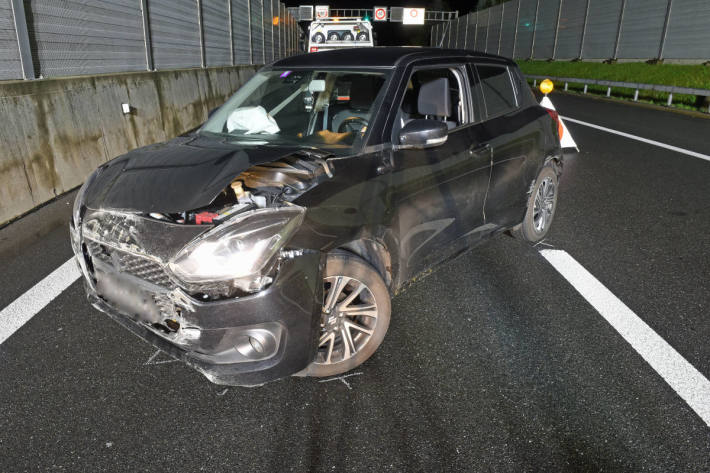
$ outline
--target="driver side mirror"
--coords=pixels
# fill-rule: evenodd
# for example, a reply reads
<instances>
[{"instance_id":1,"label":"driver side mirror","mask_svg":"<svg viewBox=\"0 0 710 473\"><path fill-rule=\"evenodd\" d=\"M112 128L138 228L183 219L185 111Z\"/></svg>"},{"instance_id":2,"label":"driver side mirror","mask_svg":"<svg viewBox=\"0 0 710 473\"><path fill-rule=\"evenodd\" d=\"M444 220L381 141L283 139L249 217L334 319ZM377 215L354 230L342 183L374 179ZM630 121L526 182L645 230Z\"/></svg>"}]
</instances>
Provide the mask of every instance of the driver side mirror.
<instances>
[{"instance_id":1,"label":"driver side mirror","mask_svg":"<svg viewBox=\"0 0 710 473\"><path fill-rule=\"evenodd\" d=\"M415 119L406 124L399 132L399 145L396 149L423 149L438 146L446 142L448 135L448 126L443 122L437 120L427 119Z\"/></svg>"}]
</instances>

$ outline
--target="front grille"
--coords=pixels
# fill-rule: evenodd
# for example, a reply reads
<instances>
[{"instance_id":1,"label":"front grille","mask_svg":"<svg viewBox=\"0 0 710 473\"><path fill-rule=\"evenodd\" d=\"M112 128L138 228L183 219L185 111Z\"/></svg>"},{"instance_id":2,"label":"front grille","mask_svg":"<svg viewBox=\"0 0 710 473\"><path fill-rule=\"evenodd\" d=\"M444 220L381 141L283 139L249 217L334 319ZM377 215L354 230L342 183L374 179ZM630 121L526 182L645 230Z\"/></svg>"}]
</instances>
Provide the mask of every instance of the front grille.
<instances>
[{"instance_id":1,"label":"front grille","mask_svg":"<svg viewBox=\"0 0 710 473\"><path fill-rule=\"evenodd\" d=\"M156 285L169 289L173 289L177 286L170 278L163 266L155 260L128 252L116 249L91 240L86 240L87 249L92 258L110 266L119 271L136 277Z\"/></svg>"}]
</instances>

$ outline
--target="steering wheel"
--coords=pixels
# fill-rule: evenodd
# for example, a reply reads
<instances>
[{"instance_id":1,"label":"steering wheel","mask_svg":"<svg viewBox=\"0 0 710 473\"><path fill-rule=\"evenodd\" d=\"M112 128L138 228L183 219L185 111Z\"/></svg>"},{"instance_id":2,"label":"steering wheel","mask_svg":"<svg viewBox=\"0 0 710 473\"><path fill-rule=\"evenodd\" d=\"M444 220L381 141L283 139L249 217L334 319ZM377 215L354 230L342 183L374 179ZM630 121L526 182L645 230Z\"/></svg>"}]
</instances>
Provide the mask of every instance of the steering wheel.
<instances>
[{"instance_id":1,"label":"steering wheel","mask_svg":"<svg viewBox=\"0 0 710 473\"><path fill-rule=\"evenodd\" d=\"M368 127L368 120L362 117L354 116L350 116L343 120L338 128L338 133L351 132L359 132L364 127Z\"/></svg>"}]
</instances>

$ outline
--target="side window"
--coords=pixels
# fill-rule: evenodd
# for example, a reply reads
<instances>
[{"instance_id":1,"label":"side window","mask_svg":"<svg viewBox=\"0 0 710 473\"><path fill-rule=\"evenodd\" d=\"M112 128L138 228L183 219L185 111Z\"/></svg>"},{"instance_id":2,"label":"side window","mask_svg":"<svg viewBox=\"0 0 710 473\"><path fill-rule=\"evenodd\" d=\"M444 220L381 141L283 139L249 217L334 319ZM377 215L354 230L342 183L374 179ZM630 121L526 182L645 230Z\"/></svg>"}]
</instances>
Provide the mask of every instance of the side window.
<instances>
[{"instance_id":1,"label":"side window","mask_svg":"<svg viewBox=\"0 0 710 473\"><path fill-rule=\"evenodd\" d=\"M476 67L480 80L488 117L493 117L508 113L517 108L517 99L515 90L507 67L503 66L483 64L477 64Z\"/></svg>"},{"instance_id":2,"label":"side window","mask_svg":"<svg viewBox=\"0 0 710 473\"><path fill-rule=\"evenodd\" d=\"M403 100L394 125L395 133L410 121L416 119L428 118L445 121L449 129L455 128L469 122L469 113L462 87L465 84L461 70L457 68L435 68L433 69L420 69L413 72L408 83ZM422 114L418 107L419 91L423 85L441 79L446 79L448 83L449 95L449 101L443 100L441 101L448 104L446 115L431 116Z\"/></svg>"}]
</instances>

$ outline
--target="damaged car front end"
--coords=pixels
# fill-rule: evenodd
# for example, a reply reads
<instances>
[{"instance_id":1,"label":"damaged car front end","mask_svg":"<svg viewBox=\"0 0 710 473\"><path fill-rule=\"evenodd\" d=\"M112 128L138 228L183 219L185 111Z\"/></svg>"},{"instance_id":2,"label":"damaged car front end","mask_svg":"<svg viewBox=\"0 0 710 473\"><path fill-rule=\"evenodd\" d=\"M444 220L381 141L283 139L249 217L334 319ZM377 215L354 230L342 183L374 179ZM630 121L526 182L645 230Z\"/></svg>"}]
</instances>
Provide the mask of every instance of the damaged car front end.
<instances>
[{"instance_id":1,"label":"damaged car front end","mask_svg":"<svg viewBox=\"0 0 710 473\"><path fill-rule=\"evenodd\" d=\"M295 373L309 364L315 351L322 298L320 273L323 268L319 251L288 247L288 243L303 221L305 209L262 190L261 195L252 195L247 184L265 184L283 194L287 182L293 194L305 187L304 180L317 180L318 174L326 172L321 163L299 169L296 179L292 174L297 157L275 166L257 166L238 176L208 208L174 214L153 212L147 213L94 208L86 204L86 190L97 178L93 175L79 193L71 227L72 242L80 263L91 303L137 335L201 372L216 384L256 385Z\"/></svg>"}]
</instances>

